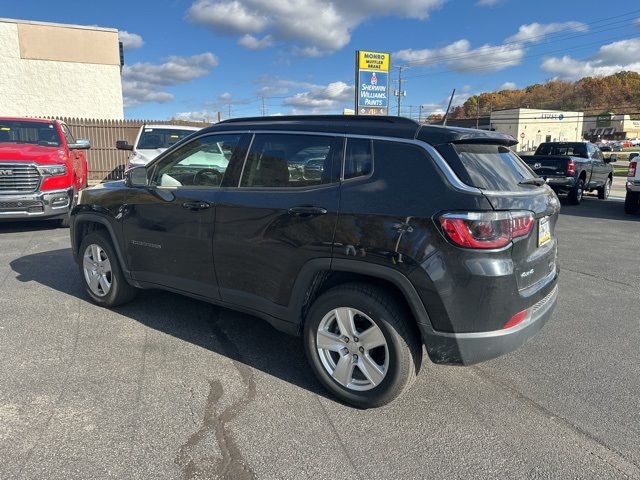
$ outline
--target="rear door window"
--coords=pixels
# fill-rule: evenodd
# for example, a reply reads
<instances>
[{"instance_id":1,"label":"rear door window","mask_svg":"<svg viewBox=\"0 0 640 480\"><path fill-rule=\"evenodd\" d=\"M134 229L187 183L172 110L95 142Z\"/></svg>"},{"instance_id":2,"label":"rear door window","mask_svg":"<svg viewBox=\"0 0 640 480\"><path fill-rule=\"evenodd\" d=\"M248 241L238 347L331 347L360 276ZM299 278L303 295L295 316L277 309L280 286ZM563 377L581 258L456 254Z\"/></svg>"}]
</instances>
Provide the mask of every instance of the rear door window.
<instances>
[{"instance_id":1,"label":"rear door window","mask_svg":"<svg viewBox=\"0 0 640 480\"><path fill-rule=\"evenodd\" d=\"M521 181L535 177L533 171L509 148L501 145L479 144L452 144L444 148L438 148L444 155L448 162L465 183L478 188L487 190L508 191L517 190Z\"/></svg>"}]
</instances>

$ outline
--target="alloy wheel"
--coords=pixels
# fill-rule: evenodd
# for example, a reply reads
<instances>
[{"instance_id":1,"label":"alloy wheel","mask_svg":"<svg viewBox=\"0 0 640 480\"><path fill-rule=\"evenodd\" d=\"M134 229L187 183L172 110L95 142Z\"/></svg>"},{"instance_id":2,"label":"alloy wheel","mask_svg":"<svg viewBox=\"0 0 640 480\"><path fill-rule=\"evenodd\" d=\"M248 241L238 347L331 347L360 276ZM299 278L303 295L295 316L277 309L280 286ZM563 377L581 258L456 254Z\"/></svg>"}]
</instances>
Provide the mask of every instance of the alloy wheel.
<instances>
[{"instance_id":1,"label":"alloy wheel","mask_svg":"<svg viewBox=\"0 0 640 480\"><path fill-rule=\"evenodd\" d=\"M372 389L379 385L384 379L389 369L389 352L387 343L382 331L374 321L366 314L356 309L348 307L341 307L328 312L319 323L316 335L316 344L318 355L325 370L337 383L351 390L364 391Z\"/></svg>"},{"instance_id":2,"label":"alloy wheel","mask_svg":"<svg viewBox=\"0 0 640 480\"><path fill-rule=\"evenodd\" d=\"M85 279L92 293L99 297L104 297L110 292L113 279L110 261L104 249L96 244L89 244L85 250L83 257L83 268Z\"/></svg>"}]
</instances>

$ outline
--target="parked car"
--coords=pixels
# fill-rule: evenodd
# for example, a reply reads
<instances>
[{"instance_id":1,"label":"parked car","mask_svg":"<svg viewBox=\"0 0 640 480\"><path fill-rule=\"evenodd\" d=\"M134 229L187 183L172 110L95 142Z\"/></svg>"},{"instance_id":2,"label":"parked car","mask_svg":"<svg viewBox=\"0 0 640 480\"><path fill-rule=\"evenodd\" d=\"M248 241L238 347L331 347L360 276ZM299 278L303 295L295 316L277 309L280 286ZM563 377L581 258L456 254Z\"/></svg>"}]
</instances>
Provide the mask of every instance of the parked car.
<instances>
[{"instance_id":1,"label":"parked car","mask_svg":"<svg viewBox=\"0 0 640 480\"><path fill-rule=\"evenodd\" d=\"M640 146L640 138L638 138L630 140L631 146Z\"/></svg>"},{"instance_id":2,"label":"parked car","mask_svg":"<svg viewBox=\"0 0 640 480\"><path fill-rule=\"evenodd\" d=\"M403 393L421 368L423 345L434 363L471 365L515 350L542 328L556 306L558 273L555 228L560 206L556 194L508 148L517 143L512 137L495 132L427 125L396 117L301 116L234 119L207 128L173 146L148 165L127 170L124 181L110 182L84 190L72 214L71 245L87 295L99 306L113 307L131 300L139 288L165 289L259 316L284 332L301 335L310 367L323 385L341 400L362 408L384 405ZM309 178L292 175L288 165L305 151L324 152L322 172ZM213 145L224 144L232 152L223 176L209 176L215 164L190 160Z\"/></svg>"},{"instance_id":3,"label":"parked car","mask_svg":"<svg viewBox=\"0 0 640 480\"><path fill-rule=\"evenodd\" d=\"M627 180L626 185L625 212L629 214L637 214L640 210L640 169L638 169L638 165L640 158L640 153L634 152L629 155L629 163Z\"/></svg>"},{"instance_id":4,"label":"parked car","mask_svg":"<svg viewBox=\"0 0 640 480\"><path fill-rule=\"evenodd\" d=\"M616 152L622 152L624 147L623 142L619 141L617 142L613 142L611 145L611 151Z\"/></svg>"},{"instance_id":5,"label":"parked car","mask_svg":"<svg viewBox=\"0 0 640 480\"><path fill-rule=\"evenodd\" d=\"M611 144L606 143L600 144L596 145L596 147L600 149L603 152L612 152L613 150L613 146L612 148Z\"/></svg>"},{"instance_id":6,"label":"parked car","mask_svg":"<svg viewBox=\"0 0 640 480\"><path fill-rule=\"evenodd\" d=\"M567 194L569 202L576 205L580 204L585 191L590 192L596 190L600 199L608 199L613 179L613 168L610 164L618 159L616 155L605 157L600 148L593 144L585 142L546 142L539 145L534 156L522 156L523 160L559 194Z\"/></svg>"},{"instance_id":7,"label":"parked car","mask_svg":"<svg viewBox=\"0 0 640 480\"><path fill-rule=\"evenodd\" d=\"M62 225L68 225L68 213L76 194L87 185L88 166L84 150L90 148L90 142L86 140L75 140L67 125L57 120L45 120L29 118L0 118L0 220L35 219L59 219Z\"/></svg>"},{"instance_id":8,"label":"parked car","mask_svg":"<svg viewBox=\"0 0 640 480\"><path fill-rule=\"evenodd\" d=\"M132 152L129 157L127 168L144 165L148 163L170 147L184 138L201 129L199 127L168 125L161 124L157 125L145 124L140 129L133 145L124 140L118 140L115 147L120 150L128 150Z\"/></svg>"}]
</instances>

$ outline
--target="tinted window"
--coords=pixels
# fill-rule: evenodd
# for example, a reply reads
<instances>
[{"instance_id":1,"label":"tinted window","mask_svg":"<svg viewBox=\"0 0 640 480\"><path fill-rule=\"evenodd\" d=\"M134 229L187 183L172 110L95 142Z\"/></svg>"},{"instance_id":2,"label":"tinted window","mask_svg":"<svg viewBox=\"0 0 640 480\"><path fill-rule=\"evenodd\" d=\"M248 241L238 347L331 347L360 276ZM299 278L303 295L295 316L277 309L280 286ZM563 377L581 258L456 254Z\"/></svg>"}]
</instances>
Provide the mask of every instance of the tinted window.
<instances>
[{"instance_id":1,"label":"tinted window","mask_svg":"<svg viewBox=\"0 0 640 480\"><path fill-rule=\"evenodd\" d=\"M177 149L159 162L154 175L154 184L161 186L168 186L172 187L187 186L219 187L230 160L240 142L241 134L228 134L226 135L212 135L196 139Z\"/></svg>"},{"instance_id":2,"label":"tinted window","mask_svg":"<svg viewBox=\"0 0 640 480\"><path fill-rule=\"evenodd\" d=\"M186 137L194 133L194 130L165 129L155 128L144 128L144 129L138 141L137 149L166 149Z\"/></svg>"},{"instance_id":3,"label":"tinted window","mask_svg":"<svg viewBox=\"0 0 640 480\"><path fill-rule=\"evenodd\" d=\"M56 147L60 146L60 138L54 124L50 123L21 121L7 121L0 120L0 143L38 144L36 145Z\"/></svg>"},{"instance_id":4,"label":"tinted window","mask_svg":"<svg viewBox=\"0 0 640 480\"><path fill-rule=\"evenodd\" d=\"M522 180L534 177L533 173L523 161L507 147L496 145L456 144L452 146L457 154L468 176L471 185L479 188L491 190L514 190Z\"/></svg>"},{"instance_id":5,"label":"tinted window","mask_svg":"<svg viewBox=\"0 0 640 480\"><path fill-rule=\"evenodd\" d=\"M587 157L587 145L583 143L542 143L536 151L536 155L544 155L573 156L585 158Z\"/></svg>"},{"instance_id":6,"label":"tinted window","mask_svg":"<svg viewBox=\"0 0 640 480\"><path fill-rule=\"evenodd\" d=\"M347 141L347 146L344 170L344 179L355 178L361 176L366 176L372 173L373 169L373 164L372 141L365 139L355 139L349 138Z\"/></svg>"},{"instance_id":7,"label":"tinted window","mask_svg":"<svg viewBox=\"0 0 640 480\"><path fill-rule=\"evenodd\" d=\"M259 134L255 137L244 168L241 181L241 187L298 187L319 185L331 182L333 157L340 154L342 142L339 138L326 136L275 134Z\"/></svg>"}]
</instances>

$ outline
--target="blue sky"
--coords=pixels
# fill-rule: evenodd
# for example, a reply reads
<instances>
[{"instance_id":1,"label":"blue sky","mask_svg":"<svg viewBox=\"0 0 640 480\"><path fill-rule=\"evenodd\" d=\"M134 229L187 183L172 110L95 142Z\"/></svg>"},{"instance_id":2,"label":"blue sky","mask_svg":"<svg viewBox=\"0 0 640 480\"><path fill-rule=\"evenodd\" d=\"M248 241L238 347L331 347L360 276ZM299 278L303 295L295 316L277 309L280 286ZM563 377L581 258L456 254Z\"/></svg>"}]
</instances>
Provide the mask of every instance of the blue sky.
<instances>
[{"instance_id":1,"label":"blue sky","mask_svg":"<svg viewBox=\"0 0 640 480\"><path fill-rule=\"evenodd\" d=\"M392 52L392 64L409 66L404 72L407 95L403 100L403 114L416 113L420 104L425 114L442 110L453 87L457 89L456 103L461 103L471 94L503 88L521 87L555 77L573 79L588 75L606 75L622 70L640 71L640 3L630 0L615 3L616 9L605 9L601 0L525 2L521 0L347 0L336 2L314 0L150 0L97 2L32 0L21 2L3 2L2 17L112 27L121 29L126 46L123 76L127 118L163 119L177 116L198 119L216 116L219 110L225 119L231 106L231 116L260 115L264 98L267 114L314 113L339 113L353 103L354 52L358 49Z\"/></svg>"}]
</instances>

